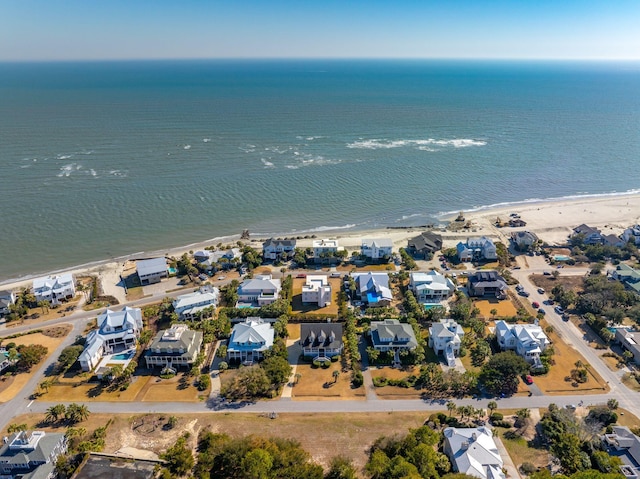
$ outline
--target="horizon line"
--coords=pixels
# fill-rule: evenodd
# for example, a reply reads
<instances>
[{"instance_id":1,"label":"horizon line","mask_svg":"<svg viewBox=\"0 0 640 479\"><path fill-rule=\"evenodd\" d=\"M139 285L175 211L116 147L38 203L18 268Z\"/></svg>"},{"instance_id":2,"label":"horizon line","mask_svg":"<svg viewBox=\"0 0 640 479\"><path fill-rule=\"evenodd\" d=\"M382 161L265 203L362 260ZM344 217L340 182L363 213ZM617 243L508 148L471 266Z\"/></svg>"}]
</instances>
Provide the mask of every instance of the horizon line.
<instances>
[{"instance_id":1,"label":"horizon line","mask_svg":"<svg viewBox=\"0 0 640 479\"><path fill-rule=\"evenodd\" d=\"M635 63L640 62L640 58L575 58L517 57L334 57L328 56L326 57L168 57L102 58L89 58L25 59L0 59L0 63L18 63L22 64L35 63L65 63L80 62L87 63L110 62L140 62L183 61L273 61L436 61L495 62L542 62L593 63Z\"/></svg>"}]
</instances>

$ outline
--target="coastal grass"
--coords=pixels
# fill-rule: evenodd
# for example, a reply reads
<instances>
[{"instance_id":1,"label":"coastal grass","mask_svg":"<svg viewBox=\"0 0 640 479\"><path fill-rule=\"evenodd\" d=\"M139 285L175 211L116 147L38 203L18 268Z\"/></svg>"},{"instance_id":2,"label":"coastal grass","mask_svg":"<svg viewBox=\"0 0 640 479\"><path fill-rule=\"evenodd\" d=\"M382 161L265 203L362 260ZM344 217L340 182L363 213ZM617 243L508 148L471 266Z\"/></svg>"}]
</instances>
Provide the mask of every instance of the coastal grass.
<instances>
[{"instance_id":1,"label":"coastal grass","mask_svg":"<svg viewBox=\"0 0 640 479\"><path fill-rule=\"evenodd\" d=\"M365 392L364 387L352 388L351 383L351 376L350 372L342 372L340 362L331 362L329 368L315 368L310 364L301 363L296 366L296 373L301 375L297 382L292 389L292 398L295 400L342 400L365 399ZM333 371L338 371L340 375L334 383Z\"/></svg>"},{"instance_id":2,"label":"coastal grass","mask_svg":"<svg viewBox=\"0 0 640 479\"><path fill-rule=\"evenodd\" d=\"M43 359L40 364L46 362L71 330L72 329L70 325L65 324L51 329L55 329L55 334L53 335L46 330L40 333L25 335L9 340L10 342L14 342L17 346L22 345L40 344L48 348L48 353ZM35 365L29 372L22 372L11 376L3 375L0 384L0 402L5 402L9 401L19 394L28 382L39 369L39 365Z\"/></svg>"},{"instance_id":3,"label":"coastal grass","mask_svg":"<svg viewBox=\"0 0 640 479\"><path fill-rule=\"evenodd\" d=\"M512 439L505 438L504 435L509 429L496 427L495 430L502 441L515 466L518 467L525 462L531 463L537 467L541 468L546 467L550 461L548 450L544 449L532 447L527 439L520 437Z\"/></svg>"},{"instance_id":4,"label":"coastal grass","mask_svg":"<svg viewBox=\"0 0 640 479\"><path fill-rule=\"evenodd\" d=\"M624 385L630 389L640 392L640 384L632 374L627 373L622 376L621 380Z\"/></svg>"}]
</instances>

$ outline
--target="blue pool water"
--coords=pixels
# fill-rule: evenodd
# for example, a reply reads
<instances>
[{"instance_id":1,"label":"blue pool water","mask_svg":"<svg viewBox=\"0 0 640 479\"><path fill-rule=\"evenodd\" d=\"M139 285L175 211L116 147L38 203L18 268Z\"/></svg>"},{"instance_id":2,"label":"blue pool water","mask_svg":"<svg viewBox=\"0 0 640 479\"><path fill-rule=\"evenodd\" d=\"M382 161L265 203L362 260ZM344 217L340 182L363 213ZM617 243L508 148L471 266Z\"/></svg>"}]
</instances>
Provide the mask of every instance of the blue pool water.
<instances>
[{"instance_id":1,"label":"blue pool water","mask_svg":"<svg viewBox=\"0 0 640 479\"><path fill-rule=\"evenodd\" d=\"M552 258L557 261L566 261L570 259L570 257L565 255L556 255Z\"/></svg>"},{"instance_id":2,"label":"blue pool water","mask_svg":"<svg viewBox=\"0 0 640 479\"><path fill-rule=\"evenodd\" d=\"M132 355L131 351L126 353L122 353L114 355L113 355L111 359L116 360L125 360L129 359Z\"/></svg>"}]
</instances>

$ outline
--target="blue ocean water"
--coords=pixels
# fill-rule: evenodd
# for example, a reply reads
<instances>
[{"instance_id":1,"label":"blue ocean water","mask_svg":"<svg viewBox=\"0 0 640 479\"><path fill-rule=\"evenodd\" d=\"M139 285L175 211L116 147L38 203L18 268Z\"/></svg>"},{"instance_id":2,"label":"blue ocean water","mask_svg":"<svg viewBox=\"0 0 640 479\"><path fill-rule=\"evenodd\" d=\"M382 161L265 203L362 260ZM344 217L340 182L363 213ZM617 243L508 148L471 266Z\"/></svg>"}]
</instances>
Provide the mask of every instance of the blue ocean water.
<instances>
[{"instance_id":1,"label":"blue ocean water","mask_svg":"<svg viewBox=\"0 0 640 479\"><path fill-rule=\"evenodd\" d=\"M0 63L0 280L138 252L165 248L240 232L246 228L261 234L330 229L429 224L441 213L506 202L625 191L640 188L640 63L451 62L447 61L316 61L221 61L33 63Z\"/></svg>"}]
</instances>

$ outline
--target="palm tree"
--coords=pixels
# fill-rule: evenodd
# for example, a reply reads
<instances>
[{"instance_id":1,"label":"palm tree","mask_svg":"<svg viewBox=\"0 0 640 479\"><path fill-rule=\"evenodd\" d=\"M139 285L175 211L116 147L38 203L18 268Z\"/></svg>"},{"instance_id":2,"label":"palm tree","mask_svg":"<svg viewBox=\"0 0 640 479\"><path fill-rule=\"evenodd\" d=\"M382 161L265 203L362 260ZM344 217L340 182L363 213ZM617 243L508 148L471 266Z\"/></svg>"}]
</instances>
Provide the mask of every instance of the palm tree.
<instances>
[{"instance_id":1,"label":"palm tree","mask_svg":"<svg viewBox=\"0 0 640 479\"><path fill-rule=\"evenodd\" d=\"M490 314L493 316L491 317L495 319L496 316L498 312L499 311L495 308L494 308L490 310Z\"/></svg>"},{"instance_id":2,"label":"palm tree","mask_svg":"<svg viewBox=\"0 0 640 479\"><path fill-rule=\"evenodd\" d=\"M294 376L294 384L298 384L299 381L302 376L302 374L300 373L296 373Z\"/></svg>"},{"instance_id":3,"label":"palm tree","mask_svg":"<svg viewBox=\"0 0 640 479\"><path fill-rule=\"evenodd\" d=\"M493 414L494 410L496 410L498 406L496 401L490 401L487 405L488 410L489 408L490 414Z\"/></svg>"},{"instance_id":4,"label":"palm tree","mask_svg":"<svg viewBox=\"0 0 640 479\"><path fill-rule=\"evenodd\" d=\"M41 307L43 315L44 314L46 314L45 312L45 308L47 313L49 310L49 302L45 300L42 300L37 302L37 306Z\"/></svg>"},{"instance_id":5,"label":"palm tree","mask_svg":"<svg viewBox=\"0 0 640 479\"><path fill-rule=\"evenodd\" d=\"M337 383L338 377L340 376L340 372L338 370L334 370L332 374L334 379L334 384Z\"/></svg>"},{"instance_id":6,"label":"palm tree","mask_svg":"<svg viewBox=\"0 0 640 479\"><path fill-rule=\"evenodd\" d=\"M449 401L446 406L448 411L449 411L449 416L450 418L455 410L456 412L457 407L455 403L453 401Z\"/></svg>"},{"instance_id":7,"label":"palm tree","mask_svg":"<svg viewBox=\"0 0 640 479\"><path fill-rule=\"evenodd\" d=\"M44 390L45 393L48 393L49 389L53 384L53 380L52 378L48 378L39 383L39 388L43 390Z\"/></svg>"},{"instance_id":8,"label":"palm tree","mask_svg":"<svg viewBox=\"0 0 640 479\"><path fill-rule=\"evenodd\" d=\"M53 423L57 422L60 418L64 417L66 413L66 408L64 404L58 404L50 407L46 410L45 421L49 423Z\"/></svg>"},{"instance_id":9,"label":"palm tree","mask_svg":"<svg viewBox=\"0 0 640 479\"><path fill-rule=\"evenodd\" d=\"M84 421L89 418L90 412L86 405L82 404L72 403L66 409L65 414L65 418L69 423L74 424Z\"/></svg>"},{"instance_id":10,"label":"palm tree","mask_svg":"<svg viewBox=\"0 0 640 479\"><path fill-rule=\"evenodd\" d=\"M65 433L66 439L70 439L74 437L80 437L85 435L86 433L86 428L82 427L77 428L71 427L69 427Z\"/></svg>"}]
</instances>

